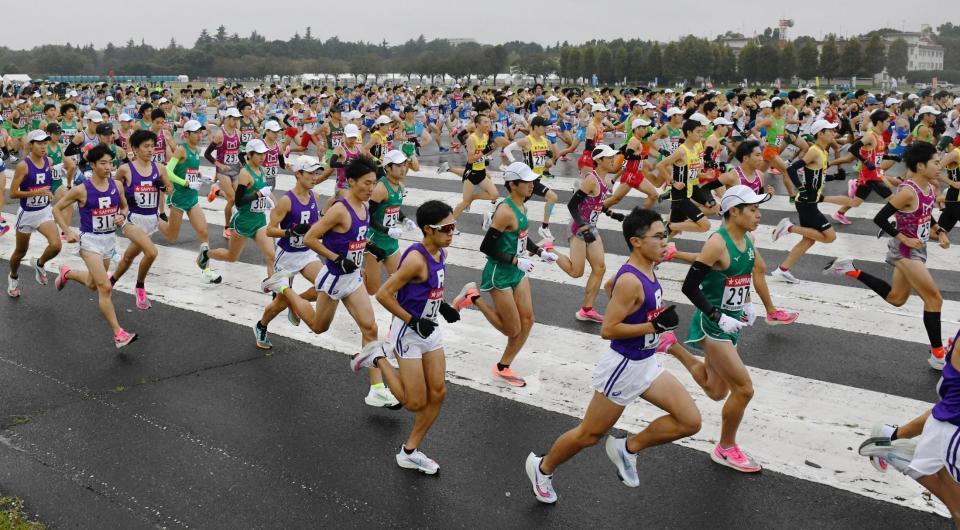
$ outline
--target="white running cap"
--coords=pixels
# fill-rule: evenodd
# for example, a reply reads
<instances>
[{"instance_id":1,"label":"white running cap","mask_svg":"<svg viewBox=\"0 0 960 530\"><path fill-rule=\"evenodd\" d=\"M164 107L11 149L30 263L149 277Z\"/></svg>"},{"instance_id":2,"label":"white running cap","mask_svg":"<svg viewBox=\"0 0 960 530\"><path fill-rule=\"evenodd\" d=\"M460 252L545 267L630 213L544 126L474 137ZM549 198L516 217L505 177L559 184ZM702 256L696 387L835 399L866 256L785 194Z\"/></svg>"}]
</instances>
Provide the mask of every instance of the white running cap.
<instances>
[{"instance_id":1,"label":"white running cap","mask_svg":"<svg viewBox=\"0 0 960 530\"><path fill-rule=\"evenodd\" d=\"M538 175L528 166L523 162L518 161L512 163L504 170L503 175L504 181L515 181L519 180L525 182L531 182L537 179Z\"/></svg>"},{"instance_id":2,"label":"white running cap","mask_svg":"<svg viewBox=\"0 0 960 530\"><path fill-rule=\"evenodd\" d=\"M810 134L815 136L820 132L825 129L834 129L839 125L823 119L819 120L815 121L810 130Z\"/></svg>"},{"instance_id":3,"label":"white running cap","mask_svg":"<svg viewBox=\"0 0 960 530\"><path fill-rule=\"evenodd\" d=\"M744 205L760 204L771 199L771 195L765 193L761 195L757 194L749 187L745 185L736 185L727 189L723 195L720 202L720 212L724 213L737 206Z\"/></svg>"}]
</instances>

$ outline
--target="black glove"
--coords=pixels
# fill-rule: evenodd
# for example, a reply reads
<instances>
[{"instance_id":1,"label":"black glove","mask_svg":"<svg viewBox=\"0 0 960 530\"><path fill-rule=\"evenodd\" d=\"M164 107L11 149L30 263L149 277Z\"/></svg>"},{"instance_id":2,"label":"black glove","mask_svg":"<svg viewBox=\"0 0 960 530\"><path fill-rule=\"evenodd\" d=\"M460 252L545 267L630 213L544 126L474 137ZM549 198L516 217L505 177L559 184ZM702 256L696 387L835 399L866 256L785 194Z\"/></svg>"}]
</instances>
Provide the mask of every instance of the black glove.
<instances>
[{"instance_id":1,"label":"black glove","mask_svg":"<svg viewBox=\"0 0 960 530\"><path fill-rule=\"evenodd\" d=\"M675 310L676 306L675 305L671 305L658 314L651 322L653 325L657 333L661 333L677 329L679 325L679 317Z\"/></svg>"},{"instance_id":2,"label":"black glove","mask_svg":"<svg viewBox=\"0 0 960 530\"><path fill-rule=\"evenodd\" d=\"M663 148L661 148L660 150L659 148L659 153L665 157L669 157L671 154L669 151Z\"/></svg>"},{"instance_id":3,"label":"black glove","mask_svg":"<svg viewBox=\"0 0 960 530\"><path fill-rule=\"evenodd\" d=\"M621 213L610 210L606 210L606 215L614 220L619 222L623 222L625 219L625 215Z\"/></svg>"},{"instance_id":4,"label":"black glove","mask_svg":"<svg viewBox=\"0 0 960 530\"><path fill-rule=\"evenodd\" d=\"M424 339L429 337L434 331L437 328L438 324L432 320L421 318L413 318L408 322L408 326Z\"/></svg>"},{"instance_id":5,"label":"black glove","mask_svg":"<svg viewBox=\"0 0 960 530\"><path fill-rule=\"evenodd\" d=\"M864 167L868 170L872 171L876 169L876 167L873 161L868 161L863 162Z\"/></svg>"},{"instance_id":6,"label":"black glove","mask_svg":"<svg viewBox=\"0 0 960 530\"><path fill-rule=\"evenodd\" d=\"M369 253L375 257L378 262L382 262L386 259L387 255L385 250L374 244L368 242L366 249Z\"/></svg>"},{"instance_id":7,"label":"black glove","mask_svg":"<svg viewBox=\"0 0 960 530\"><path fill-rule=\"evenodd\" d=\"M158 214L159 219L165 222L168 222L168 218L165 212L162 212Z\"/></svg>"},{"instance_id":8,"label":"black glove","mask_svg":"<svg viewBox=\"0 0 960 530\"><path fill-rule=\"evenodd\" d=\"M449 304L444 301L441 304L439 308L439 312L444 319L448 323L453 323L459 321L461 317L459 311Z\"/></svg>"},{"instance_id":9,"label":"black glove","mask_svg":"<svg viewBox=\"0 0 960 530\"><path fill-rule=\"evenodd\" d=\"M292 233L296 235L301 236L305 235L310 229L311 225L307 224L301 224L297 223L299 224L294 224L291 228Z\"/></svg>"},{"instance_id":10,"label":"black glove","mask_svg":"<svg viewBox=\"0 0 960 530\"><path fill-rule=\"evenodd\" d=\"M596 239L596 237L593 231L594 230L589 229L583 232L582 233L584 242L588 244L593 243Z\"/></svg>"},{"instance_id":11,"label":"black glove","mask_svg":"<svg viewBox=\"0 0 960 530\"><path fill-rule=\"evenodd\" d=\"M354 262L349 260L345 260L343 256L338 256L334 263L335 270L339 270L343 274L349 274L356 271L358 267Z\"/></svg>"}]
</instances>

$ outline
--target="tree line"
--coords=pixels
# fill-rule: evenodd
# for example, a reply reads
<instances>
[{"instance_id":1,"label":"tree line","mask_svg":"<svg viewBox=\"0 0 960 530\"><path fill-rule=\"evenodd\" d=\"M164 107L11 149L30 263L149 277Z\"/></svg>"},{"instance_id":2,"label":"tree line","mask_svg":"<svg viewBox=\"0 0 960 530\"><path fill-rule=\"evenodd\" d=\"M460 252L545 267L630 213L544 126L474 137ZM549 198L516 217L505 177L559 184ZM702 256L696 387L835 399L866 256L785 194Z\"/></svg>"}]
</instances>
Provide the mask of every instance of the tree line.
<instances>
[{"instance_id":1,"label":"tree line","mask_svg":"<svg viewBox=\"0 0 960 530\"><path fill-rule=\"evenodd\" d=\"M803 36L780 47L778 30L768 28L737 53L723 42L724 37L743 37L731 31L712 40L691 36L667 43L638 39L595 40L573 45L566 42L543 46L538 43L515 41L494 45L471 43L452 44L444 39L427 40L423 36L398 44L342 41L336 37L318 39L308 27L303 35L298 32L287 40L269 40L255 31L245 38L221 26L212 33L204 29L190 48L173 40L165 47L156 47L131 39L119 47L111 43L101 49L87 45L42 45L29 50L0 49L0 71L7 73L27 73L35 77L57 75L188 75L192 77L258 78L268 75L297 75L305 73L397 74L436 77L446 75L456 78L490 78L509 71L518 71L538 79L555 74L565 82L590 82L595 74L601 83L693 82L706 79L720 85L741 81L769 82L778 79L846 78L871 75L886 69L894 77L907 75L907 43L900 39L887 46L881 37L886 28L846 40L830 34L819 51L816 40ZM947 22L939 27L934 38L945 47L945 66L940 78L960 82L960 27Z\"/></svg>"}]
</instances>

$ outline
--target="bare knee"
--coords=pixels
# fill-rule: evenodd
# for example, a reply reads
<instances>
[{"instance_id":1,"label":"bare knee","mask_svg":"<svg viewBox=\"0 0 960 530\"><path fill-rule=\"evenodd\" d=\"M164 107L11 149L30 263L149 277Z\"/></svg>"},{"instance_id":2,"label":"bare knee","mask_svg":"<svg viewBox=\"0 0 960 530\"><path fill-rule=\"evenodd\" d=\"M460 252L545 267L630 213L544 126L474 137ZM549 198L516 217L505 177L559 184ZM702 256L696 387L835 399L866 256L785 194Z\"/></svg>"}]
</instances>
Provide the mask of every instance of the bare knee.
<instances>
[{"instance_id":1,"label":"bare knee","mask_svg":"<svg viewBox=\"0 0 960 530\"><path fill-rule=\"evenodd\" d=\"M719 388L705 388L703 389L706 395L712 400L716 402L723 401L727 396L729 392L726 388L721 387Z\"/></svg>"},{"instance_id":2,"label":"bare knee","mask_svg":"<svg viewBox=\"0 0 960 530\"><path fill-rule=\"evenodd\" d=\"M590 447L596 445L602 437L604 433L598 433L589 431L581 425L575 431L575 439L579 447Z\"/></svg>"},{"instance_id":3,"label":"bare knee","mask_svg":"<svg viewBox=\"0 0 960 530\"><path fill-rule=\"evenodd\" d=\"M151 248L147 248L142 250L144 259L149 260L155 260L158 256L158 249L155 247Z\"/></svg>"},{"instance_id":4,"label":"bare knee","mask_svg":"<svg viewBox=\"0 0 960 530\"><path fill-rule=\"evenodd\" d=\"M731 393L737 396L745 401L751 401L754 394L754 389L752 383L748 383L731 388Z\"/></svg>"},{"instance_id":5,"label":"bare knee","mask_svg":"<svg viewBox=\"0 0 960 530\"><path fill-rule=\"evenodd\" d=\"M835 231L831 231L833 230L823 233L823 242L826 243L831 243L835 241L837 236Z\"/></svg>"},{"instance_id":6,"label":"bare knee","mask_svg":"<svg viewBox=\"0 0 960 530\"><path fill-rule=\"evenodd\" d=\"M430 403L434 404L438 404L442 403L445 399L446 395L446 389L445 385L442 385L438 388L432 388L428 389L428 398Z\"/></svg>"},{"instance_id":7,"label":"bare knee","mask_svg":"<svg viewBox=\"0 0 960 530\"><path fill-rule=\"evenodd\" d=\"M702 419L698 410L694 407L692 411L675 416L678 425L679 433L682 437L688 437L696 434L700 431L702 424Z\"/></svg>"}]
</instances>

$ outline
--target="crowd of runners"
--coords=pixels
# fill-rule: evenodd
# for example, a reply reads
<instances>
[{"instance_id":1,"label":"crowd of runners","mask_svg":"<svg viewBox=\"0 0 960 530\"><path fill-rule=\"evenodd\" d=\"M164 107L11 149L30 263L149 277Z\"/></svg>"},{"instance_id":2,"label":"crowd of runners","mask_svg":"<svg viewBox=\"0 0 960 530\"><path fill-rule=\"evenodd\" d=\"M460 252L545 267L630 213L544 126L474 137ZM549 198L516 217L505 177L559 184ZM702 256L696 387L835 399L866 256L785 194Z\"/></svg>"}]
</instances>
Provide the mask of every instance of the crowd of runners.
<instances>
[{"instance_id":1,"label":"crowd of runners","mask_svg":"<svg viewBox=\"0 0 960 530\"><path fill-rule=\"evenodd\" d=\"M572 278L585 277L582 300L571 311L577 320L597 323L603 350L593 376L593 396L579 426L559 436L544 454L530 453L525 468L538 502L557 502L552 480L557 467L600 440L622 483L637 488L636 456L641 450L690 436L702 429L700 411L684 386L658 363L657 353L675 357L709 398L724 402L719 438L710 458L745 474L759 472L762 466L738 445L737 431L755 391L737 348L739 336L760 319L771 325L791 324L802 316L776 307L770 293L779 283L802 283L790 270L815 244L829 245L842 238L847 213L874 195L886 202L873 219L887 246L892 278L878 278L844 257L828 263L822 272L860 282L890 304L901 307L914 292L923 300L922 323L929 340L926 363L942 373L937 404L928 412L899 426L879 424L859 449L882 472L893 466L923 484L960 520L960 469L957 465L960 425L960 363L956 338L943 342L940 291L925 264L928 253L947 248L960 211L960 98L946 92L901 93L735 90L520 88L375 86L158 89L104 85L67 87L26 86L0 94L0 144L6 172L0 172L0 203L19 201L16 219L0 218L0 235L15 238L6 290L11 298L30 298L20 276L35 231L43 248L26 269L39 285L47 285L50 266L66 248L79 253L85 266L81 271L60 263L53 284L60 291L72 283L96 291L100 311L119 349L138 339L122 326L112 300L113 285L136 263L136 308L149 310L148 274L159 253L153 234L176 242L185 216L199 239L195 267L200 282L231 282L215 270L216 263L237 261L248 240L263 254L264 309L260 320L250 323L257 348L272 349L268 331L277 315L320 334L328 330L341 302L358 327L362 343L349 365L369 378L367 405L414 412L413 428L396 455L397 465L434 475L440 466L419 450L445 399L445 362L441 329L473 307L505 338L501 357L490 363L493 378L519 388L527 382L511 368L534 326L534 303L528 276L536 267L557 267ZM455 205L432 199L408 208L407 173L421 171L421 150L432 143L441 154L461 152L467 160L463 168L440 162L438 170L462 178L462 199ZM445 284L446 250L455 239L463 212L483 215L483 275L448 295ZM765 202L782 187L797 213L778 222L771 238L796 241L784 261L768 266L753 241ZM681 292L696 309L682 345L673 332L683 324L657 279L657 265L671 260L690 264ZM622 439L607 435L628 405L640 397L666 412L638 433ZM568 159L580 174L566 209L570 222L552 223L559 196L551 187L552 167ZM599 228L601 215L621 224L623 240L605 241L626 247L629 257L605 283L607 259ZM212 248L201 203L223 197L224 247ZM672 241L681 233L712 231L698 252L680 252ZM535 237L526 201L542 197L544 210ZM379 329L372 304L378 303L393 316L387 331ZM846 180L847 194L825 196L825 182ZM281 169L293 175L295 185L283 192L274 189ZM631 192L643 200L642 208L614 209ZM329 178L335 182L333 197L322 196L314 189ZM298 274L311 285L301 293L292 288ZM819 209L823 201L842 207L828 216ZM608 299L604 315L596 309L601 290ZM758 315L754 291L765 311Z\"/></svg>"}]
</instances>

